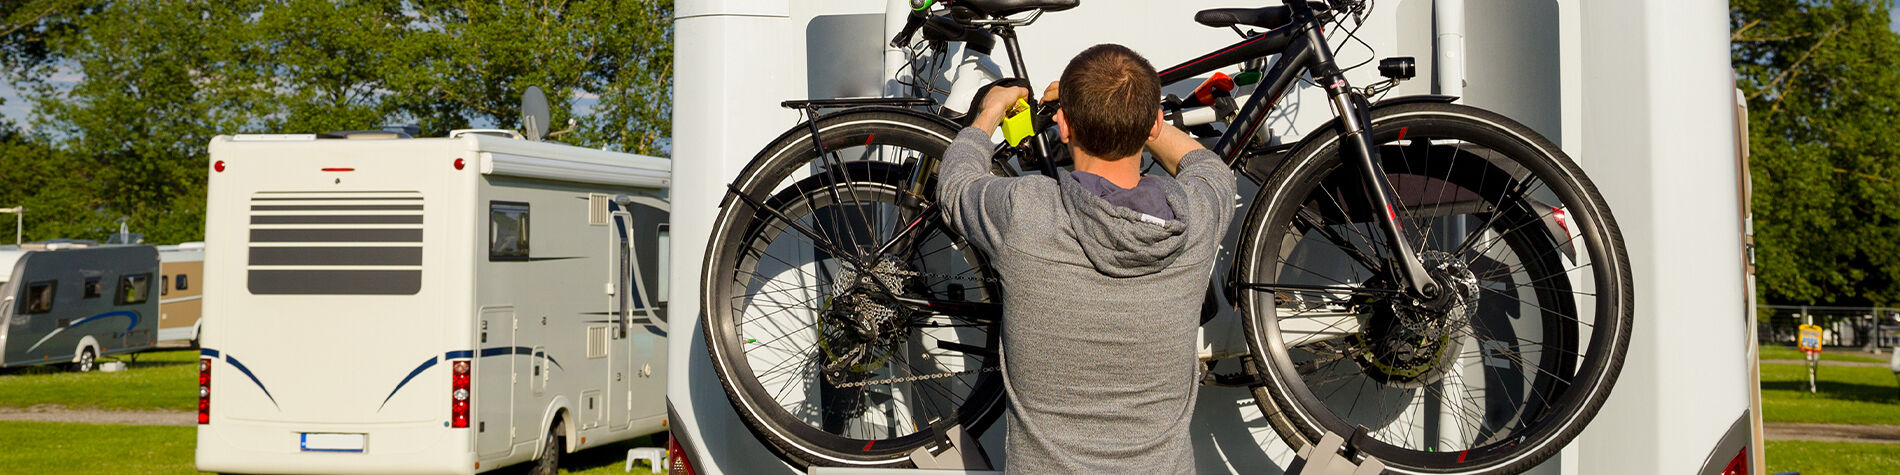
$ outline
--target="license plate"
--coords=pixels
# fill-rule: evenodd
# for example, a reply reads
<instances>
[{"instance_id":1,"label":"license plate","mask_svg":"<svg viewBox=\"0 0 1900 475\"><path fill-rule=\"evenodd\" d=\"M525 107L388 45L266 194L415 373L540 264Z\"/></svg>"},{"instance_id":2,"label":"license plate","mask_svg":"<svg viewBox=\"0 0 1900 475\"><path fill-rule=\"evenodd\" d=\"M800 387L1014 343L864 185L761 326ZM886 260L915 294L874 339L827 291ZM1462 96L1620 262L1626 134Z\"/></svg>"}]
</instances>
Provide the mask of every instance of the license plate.
<instances>
[{"instance_id":1,"label":"license plate","mask_svg":"<svg viewBox=\"0 0 1900 475\"><path fill-rule=\"evenodd\" d=\"M365 434L355 433L301 433L300 438L300 447L302 451L311 452L361 452L365 450L366 439Z\"/></svg>"}]
</instances>

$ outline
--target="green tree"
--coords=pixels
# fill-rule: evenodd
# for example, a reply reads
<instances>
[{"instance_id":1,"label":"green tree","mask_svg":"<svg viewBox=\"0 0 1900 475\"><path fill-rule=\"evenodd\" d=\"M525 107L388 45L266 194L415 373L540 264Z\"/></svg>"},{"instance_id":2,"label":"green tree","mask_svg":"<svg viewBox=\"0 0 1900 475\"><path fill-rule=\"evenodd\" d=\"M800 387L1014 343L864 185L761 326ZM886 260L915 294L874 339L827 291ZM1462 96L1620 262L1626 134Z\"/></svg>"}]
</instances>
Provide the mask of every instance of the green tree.
<instances>
[{"instance_id":1,"label":"green tree","mask_svg":"<svg viewBox=\"0 0 1900 475\"><path fill-rule=\"evenodd\" d=\"M1888 29L1888 5L1885 1L1733 0L1731 4L1732 62L1749 105L1749 127L1761 296L1770 302L1892 305L1900 302L1900 182L1900 134L1895 134L1900 95L1900 37Z\"/></svg>"},{"instance_id":2,"label":"green tree","mask_svg":"<svg viewBox=\"0 0 1900 475\"><path fill-rule=\"evenodd\" d=\"M518 127L520 91L531 85L549 91L558 130L572 117L580 127L559 139L583 146L653 153L670 128L671 1L603 0L454 2L433 0L34 0L0 8L0 57L14 83L25 87L34 106L31 141L56 151L58 168L90 170L85 187L73 187L73 202L108 220L124 215L152 242L175 242L202 238L208 141L216 135L242 133L306 133L415 124L428 136L474 125ZM569 109L580 97L599 99L578 115ZM100 239L108 229L73 236Z\"/></svg>"}]
</instances>

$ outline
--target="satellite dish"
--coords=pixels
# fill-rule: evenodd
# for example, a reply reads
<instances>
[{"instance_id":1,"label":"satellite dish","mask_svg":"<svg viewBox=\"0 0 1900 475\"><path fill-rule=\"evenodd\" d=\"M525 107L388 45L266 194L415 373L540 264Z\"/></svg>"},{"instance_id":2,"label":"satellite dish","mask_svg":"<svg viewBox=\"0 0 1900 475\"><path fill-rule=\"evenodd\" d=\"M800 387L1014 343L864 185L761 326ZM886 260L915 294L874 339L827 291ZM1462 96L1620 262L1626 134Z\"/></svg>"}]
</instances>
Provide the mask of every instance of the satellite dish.
<instances>
[{"instance_id":1,"label":"satellite dish","mask_svg":"<svg viewBox=\"0 0 1900 475\"><path fill-rule=\"evenodd\" d=\"M547 98L541 89L535 86L530 86L524 91L520 109L523 116L522 131L527 140L534 141L541 141L548 131L551 121L551 115Z\"/></svg>"}]
</instances>

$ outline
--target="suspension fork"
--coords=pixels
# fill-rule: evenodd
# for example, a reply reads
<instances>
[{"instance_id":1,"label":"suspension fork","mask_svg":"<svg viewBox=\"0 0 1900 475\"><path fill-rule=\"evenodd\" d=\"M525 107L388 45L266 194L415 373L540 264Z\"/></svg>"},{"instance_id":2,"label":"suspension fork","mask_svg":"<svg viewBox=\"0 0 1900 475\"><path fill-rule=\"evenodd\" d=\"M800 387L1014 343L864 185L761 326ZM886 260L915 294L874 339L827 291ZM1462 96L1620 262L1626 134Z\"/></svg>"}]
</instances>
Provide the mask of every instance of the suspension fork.
<instances>
[{"instance_id":1,"label":"suspension fork","mask_svg":"<svg viewBox=\"0 0 1900 475\"><path fill-rule=\"evenodd\" d=\"M1417 248L1406 235L1393 203L1397 201L1372 140L1369 107L1363 97L1353 90L1335 63L1334 56L1319 27L1307 28L1306 35L1313 54L1313 62L1310 70L1317 83L1325 89L1343 130L1341 145L1354 168L1360 173L1369 204L1387 239L1388 249L1398 268L1397 277L1406 293L1416 298L1431 299L1437 295L1439 286L1425 269L1417 254Z\"/></svg>"}]
</instances>

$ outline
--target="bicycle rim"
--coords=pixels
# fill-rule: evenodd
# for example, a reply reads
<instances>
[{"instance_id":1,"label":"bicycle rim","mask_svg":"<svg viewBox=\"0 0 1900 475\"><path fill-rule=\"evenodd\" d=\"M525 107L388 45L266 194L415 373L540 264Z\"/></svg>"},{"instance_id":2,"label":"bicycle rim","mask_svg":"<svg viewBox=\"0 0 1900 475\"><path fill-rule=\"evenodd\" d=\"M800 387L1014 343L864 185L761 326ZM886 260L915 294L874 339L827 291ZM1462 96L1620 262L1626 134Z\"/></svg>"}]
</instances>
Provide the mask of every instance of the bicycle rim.
<instances>
[{"instance_id":1,"label":"bicycle rim","mask_svg":"<svg viewBox=\"0 0 1900 475\"><path fill-rule=\"evenodd\" d=\"M1402 472L1469 473L1525 468L1557 451L1593 416L1613 382L1627 339L1629 296L1626 259L1606 207L1578 171L1521 127L1494 115L1459 106L1433 105L1376 110L1373 136L1398 199L1394 211L1430 269L1458 302L1448 305L1417 305L1398 293L1384 243L1354 169L1338 158L1336 136L1326 135L1294 155L1314 157L1292 163L1264 188L1259 215L1248 230L1246 282L1280 285L1248 295L1250 343L1268 378L1271 402L1286 411L1276 427L1307 444L1329 431L1348 437L1363 429L1356 448Z\"/></svg>"},{"instance_id":2,"label":"bicycle rim","mask_svg":"<svg viewBox=\"0 0 1900 475\"><path fill-rule=\"evenodd\" d=\"M808 137L793 132L773 146L780 151L740 178L763 208L735 199L724 212L734 216L716 232L709 261L707 337L724 385L749 426L787 459L801 465L891 466L907 464L909 451L934 441L951 424L977 431L995 417L1000 407L1000 379L994 369L995 320L975 321L917 311L883 297L886 289L905 296L993 303L1000 292L978 255L928 213L931 193L913 194L912 169L919 158L937 153L947 144L949 134L918 126L892 127L911 118L885 113L820 121L828 148L836 157L815 157Z\"/></svg>"}]
</instances>

